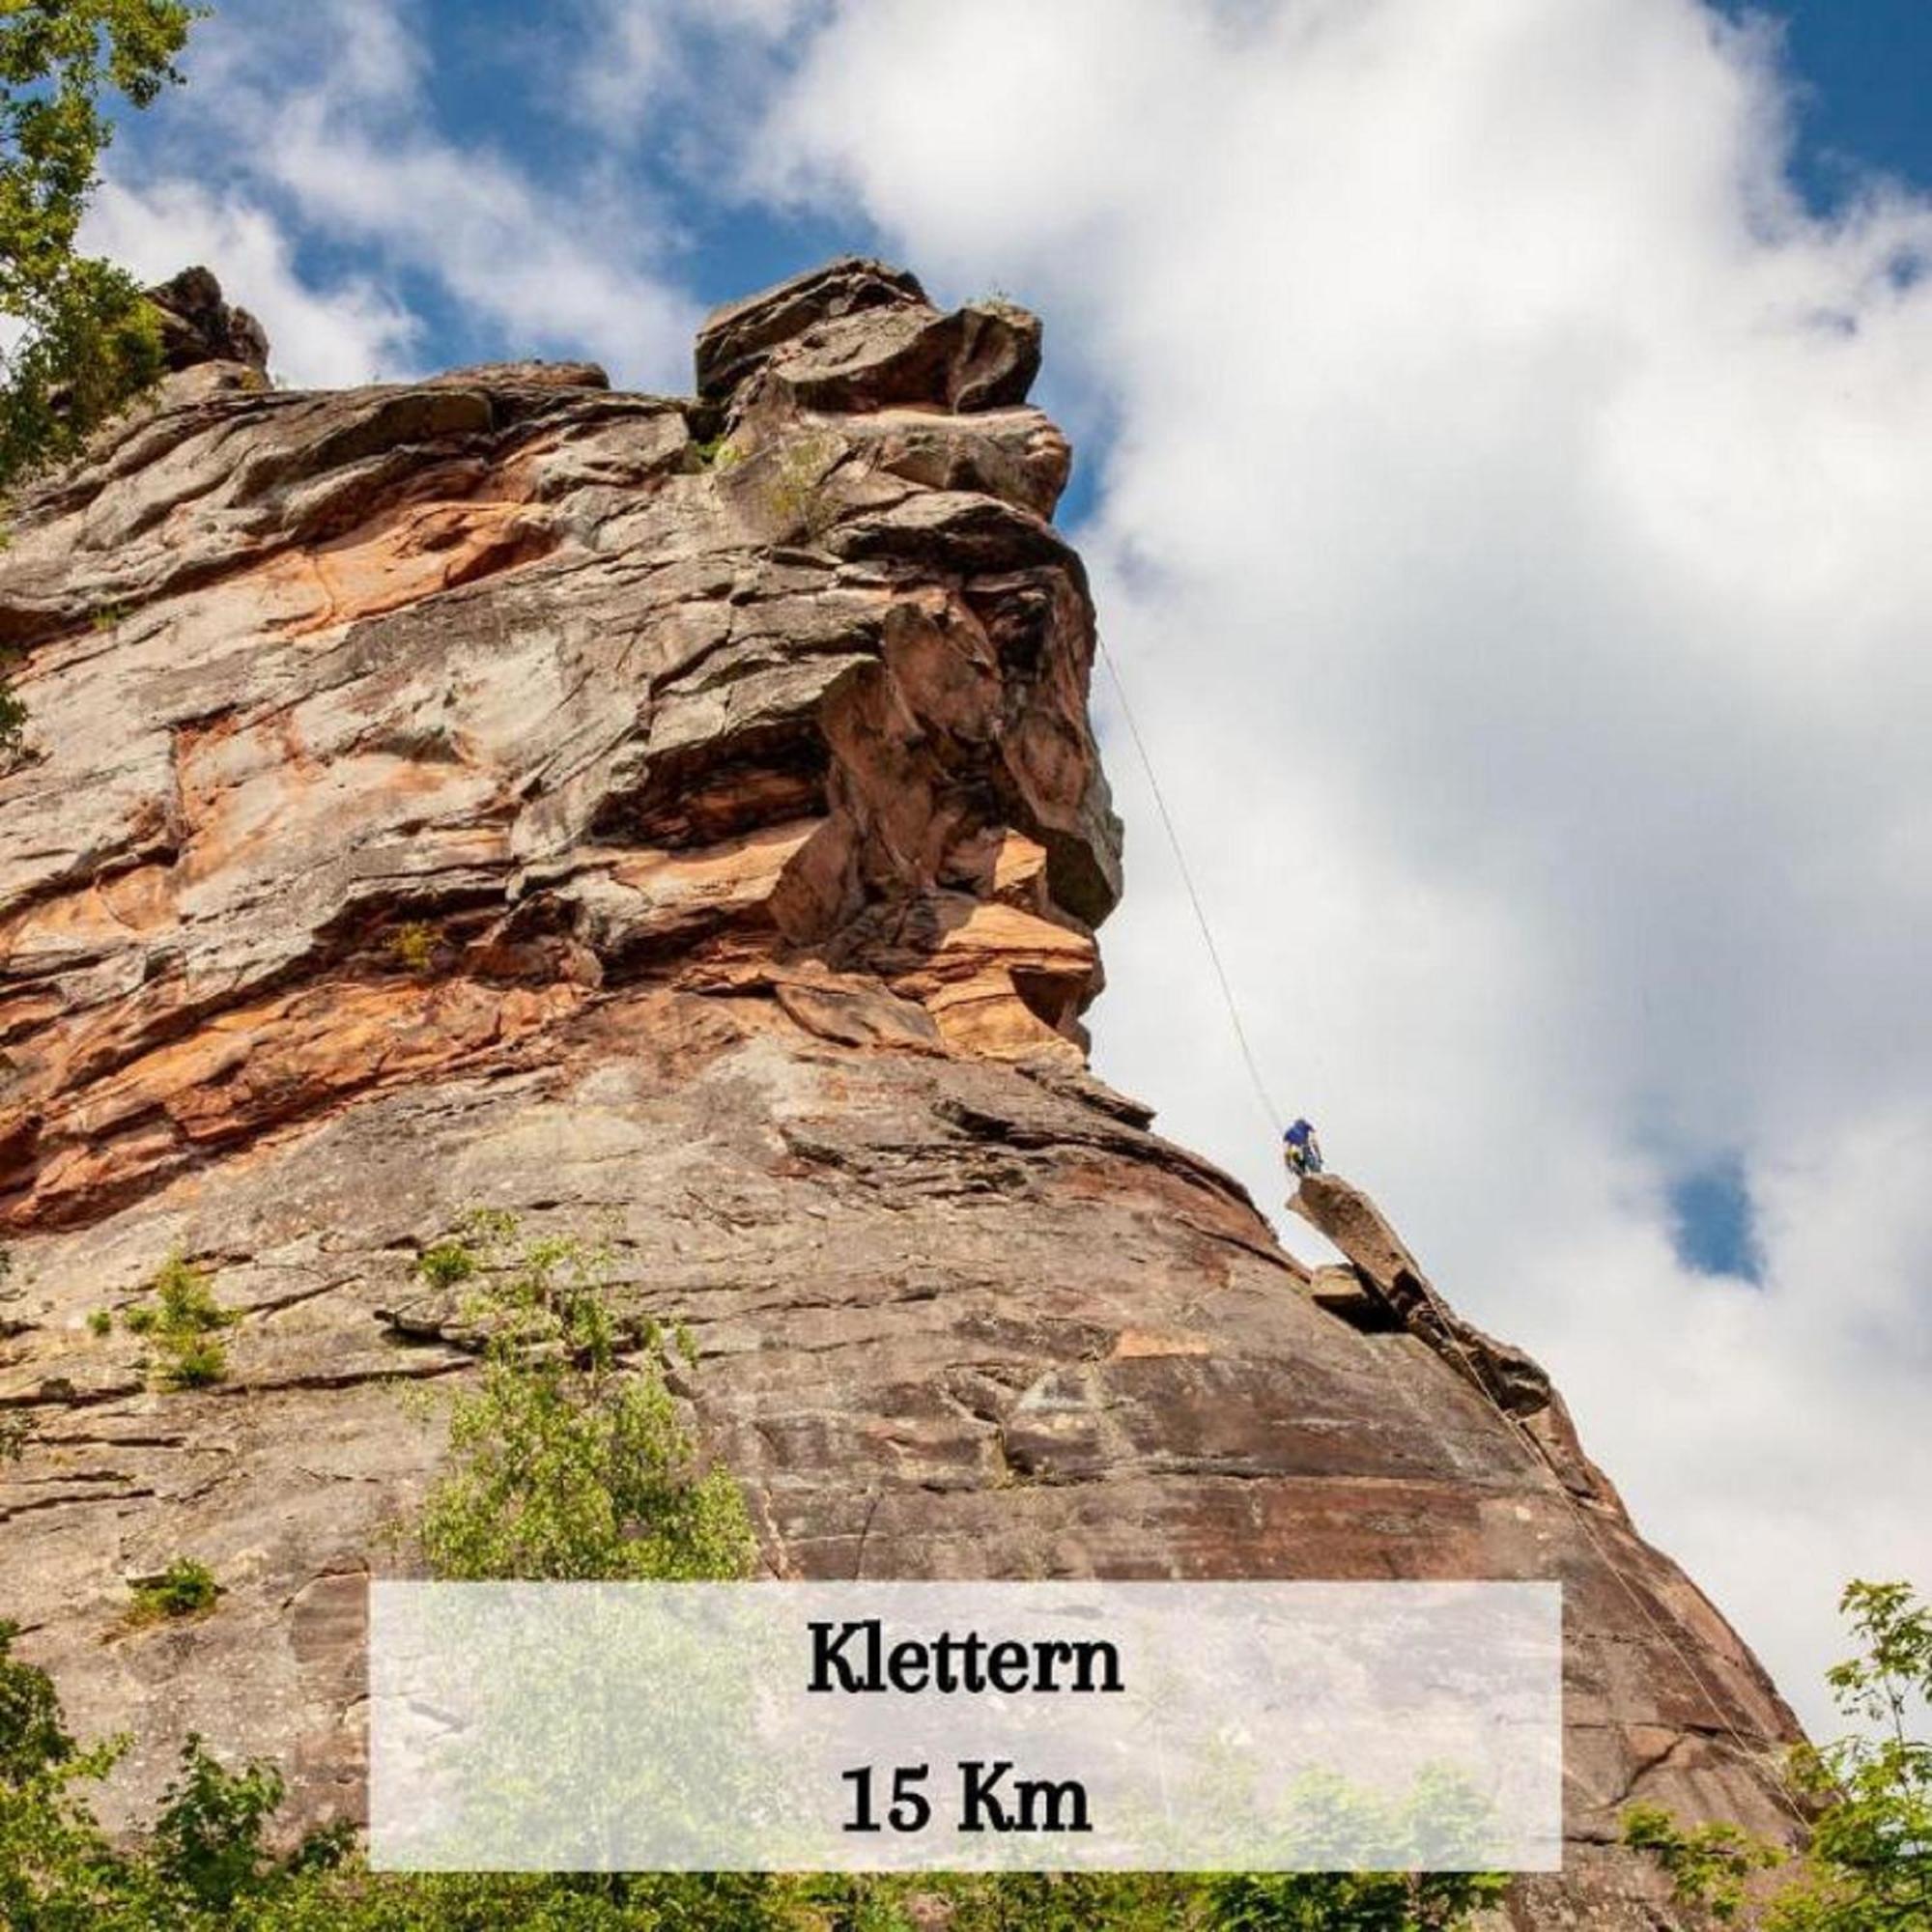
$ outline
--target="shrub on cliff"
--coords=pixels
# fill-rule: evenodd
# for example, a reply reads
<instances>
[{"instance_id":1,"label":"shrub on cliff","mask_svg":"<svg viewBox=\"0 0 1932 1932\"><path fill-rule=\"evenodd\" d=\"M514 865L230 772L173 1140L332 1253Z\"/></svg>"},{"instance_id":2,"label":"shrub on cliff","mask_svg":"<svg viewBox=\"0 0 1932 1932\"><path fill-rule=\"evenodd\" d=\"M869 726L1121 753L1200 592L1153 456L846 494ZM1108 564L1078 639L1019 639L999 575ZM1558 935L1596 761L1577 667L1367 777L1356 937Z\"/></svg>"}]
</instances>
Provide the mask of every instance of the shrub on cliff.
<instances>
[{"instance_id":1,"label":"shrub on cliff","mask_svg":"<svg viewBox=\"0 0 1932 1932\"><path fill-rule=\"evenodd\" d=\"M221 1591L212 1572L195 1558L176 1557L156 1576L136 1580L130 1587L130 1604L126 1622L131 1627L196 1617L213 1608Z\"/></svg>"},{"instance_id":2,"label":"shrub on cliff","mask_svg":"<svg viewBox=\"0 0 1932 1932\"><path fill-rule=\"evenodd\" d=\"M128 1310L123 1321L128 1331L153 1338L152 1372L159 1388L177 1391L211 1386L225 1380L229 1370L226 1353L217 1333L239 1318L216 1303L206 1274L177 1253L164 1263L151 1284L154 1298Z\"/></svg>"},{"instance_id":3,"label":"shrub on cliff","mask_svg":"<svg viewBox=\"0 0 1932 1932\"><path fill-rule=\"evenodd\" d=\"M432 1574L451 1580L689 1580L741 1577L750 1570L754 1545L743 1497L727 1469L704 1466L666 1378L672 1351L695 1358L688 1335L647 1321L626 1335L611 1309L609 1256L577 1241L555 1240L511 1245L509 1229L486 1223L481 1256L466 1243L443 1241L426 1252L418 1270L435 1285L463 1284L465 1312L487 1335L480 1381L453 1398L449 1413L449 1458L416 1525L417 1540Z\"/></svg>"},{"instance_id":4,"label":"shrub on cliff","mask_svg":"<svg viewBox=\"0 0 1932 1932\"><path fill-rule=\"evenodd\" d=\"M202 1932L239 1923L269 1923L276 1902L307 1891L347 1850L348 1834L340 1830L315 1834L287 1858L266 1849L266 1827L283 1799L282 1779L271 1767L258 1763L230 1774L190 1735L151 1830L133 1846L117 1845L99 1829L85 1791L105 1776L128 1747L124 1738L81 1749L66 1729L59 1701L45 1673L11 1656L14 1626L0 1622L0 1923L14 1932Z\"/></svg>"},{"instance_id":5,"label":"shrub on cliff","mask_svg":"<svg viewBox=\"0 0 1932 1932\"><path fill-rule=\"evenodd\" d=\"M1839 1605L1862 1645L1859 1655L1832 1668L1827 1679L1842 1713L1864 1727L1822 1747L1803 1744L1791 1753L1786 1775L1795 1811L1811 1818L1808 1845L1797 1858L1726 1823L1685 1828L1657 1806L1634 1806L1625 1819L1625 1842L1653 1856L1670 1878L1679 1903L1699 1907L1722 1922L1744 1922L1770 1932L1923 1932L1932 1925L1932 1741L1912 1736L1908 1727L1932 1706L1932 1612L1905 1583L1853 1581Z\"/></svg>"}]
</instances>

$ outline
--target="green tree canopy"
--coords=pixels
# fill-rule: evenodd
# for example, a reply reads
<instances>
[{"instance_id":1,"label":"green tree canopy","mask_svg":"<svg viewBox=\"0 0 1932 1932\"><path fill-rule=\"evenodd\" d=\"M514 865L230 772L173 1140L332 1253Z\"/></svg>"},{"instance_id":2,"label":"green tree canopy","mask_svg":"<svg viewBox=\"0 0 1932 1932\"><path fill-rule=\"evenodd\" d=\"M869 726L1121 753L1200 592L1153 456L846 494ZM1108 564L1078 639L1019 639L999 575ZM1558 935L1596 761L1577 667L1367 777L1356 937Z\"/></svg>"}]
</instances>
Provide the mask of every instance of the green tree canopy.
<instances>
[{"instance_id":1,"label":"green tree canopy","mask_svg":"<svg viewBox=\"0 0 1932 1932\"><path fill-rule=\"evenodd\" d=\"M1906 1583L1853 1581L1840 1605L1862 1648L1826 1675L1840 1710L1862 1727L1823 1747L1802 1744L1792 1754L1786 1775L1796 1812L1810 1819L1809 1843L1794 1858L1726 1823L1685 1828L1656 1806L1634 1806L1625 1819L1626 1841L1653 1856L1671 1879L1678 1901L1701 1907L1721 1922L1742 1922L1772 1932L1923 1932L1932 1927L1932 1744L1913 1733L1932 1700L1932 1612Z\"/></svg>"},{"instance_id":2,"label":"green tree canopy","mask_svg":"<svg viewBox=\"0 0 1932 1932\"><path fill-rule=\"evenodd\" d=\"M0 316L13 326L0 355L0 490L43 463L71 453L88 432L158 375L161 351L156 322L133 279L110 264L76 252L79 225L113 130L105 102L115 95L145 108L178 74L173 64L201 10L178 0L0 0Z\"/></svg>"}]
</instances>

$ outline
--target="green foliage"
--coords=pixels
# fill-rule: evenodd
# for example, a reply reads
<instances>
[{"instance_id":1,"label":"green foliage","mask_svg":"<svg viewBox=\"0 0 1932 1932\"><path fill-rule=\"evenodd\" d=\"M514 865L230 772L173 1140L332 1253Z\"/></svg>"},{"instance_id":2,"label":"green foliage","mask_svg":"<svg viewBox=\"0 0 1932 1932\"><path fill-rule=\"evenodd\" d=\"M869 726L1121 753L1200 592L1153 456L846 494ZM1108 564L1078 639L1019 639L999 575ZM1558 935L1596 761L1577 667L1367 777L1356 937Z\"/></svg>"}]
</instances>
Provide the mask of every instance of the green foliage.
<instances>
[{"instance_id":1,"label":"green foliage","mask_svg":"<svg viewBox=\"0 0 1932 1932\"><path fill-rule=\"evenodd\" d=\"M111 1313L104 1309L97 1309L90 1312L85 1322L90 1332L97 1337L104 1337L112 1333L113 1320Z\"/></svg>"},{"instance_id":2,"label":"green foliage","mask_svg":"<svg viewBox=\"0 0 1932 1932\"><path fill-rule=\"evenodd\" d=\"M190 1735L150 1832L133 1844L115 1844L101 1832L83 1790L105 1776L128 1747L124 1739L81 1751L65 1728L56 1693L46 1674L11 1657L14 1627L0 1623L0 1923L16 1932L209 1932L242 1923L263 1927L327 1923L326 1918L284 1919L284 1909L317 1895L347 1850L347 1834L339 1830L314 1835L292 1858L275 1859L265 1846L266 1830L284 1794L279 1774L258 1762L229 1773Z\"/></svg>"},{"instance_id":3,"label":"green foliage","mask_svg":"<svg viewBox=\"0 0 1932 1932\"><path fill-rule=\"evenodd\" d=\"M157 1577L141 1579L131 1586L132 1603L126 1621L131 1626L193 1617L212 1609L220 1591L212 1571L195 1559L177 1556Z\"/></svg>"},{"instance_id":4,"label":"green foliage","mask_svg":"<svg viewBox=\"0 0 1932 1932\"><path fill-rule=\"evenodd\" d=\"M430 924L420 922L409 922L395 930L389 938L389 951L396 963L409 971L420 973L428 970L433 962L439 939L436 929Z\"/></svg>"},{"instance_id":5,"label":"green foliage","mask_svg":"<svg viewBox=\"0 0 1932 1932\"><path fill-rule=\"evenodd\" d=\"M239 1318L216 1304L205 1274L177 1253L161 1266L151 1285L154 1299L128 1310L123 1321L131 1332L153 1336L155 1346L154 1373L157 1386L176 1391L213 1385L225 1380L229 1370L225 1350L216 1333Z\"/></svg>"},{"instance_id":6,"label":"green foliage","mask_svg":"<svg viewBox=\"0 0 1932 1932\"><path fill-rule=\"evenodd\" d=\"M265 1856L264 1833L284 1794L282 1777L271 1766L255 1761L231 1774L207 1752L200 1737L191 1733L184 1748L179 1777L165 1790L147 1854L163 1886L212 1914L230 1912L247 1897L270 1892L285 1870ZM299 1856L303 1869L327 1861L312 1841ZM327 1840L340 1845L340 1833Z\"/></svg>"},{"instance_id":7,"label":"green foliage","mask_svg":"<svg viewBox=\"0 0 1932 1932\"><path fill-rule=\"evenodd\" d=\"M69 453L89 431L159 372L159 342L156 319L130 278L109 265L75 254L76 231L112 129L101 97L117 92L135 107L146 107L177 74L171 63L184 45L197 10L174 0L35 0L0 11L0 312L25 325L25 333L5 358L5 384L0 389L0 485L43 462Z\"/></svg>"},{"instance_id":8,"label":"green foliage","mask_svg":"<svg viewBox=\"0 0 1932 1932\"><path fill-rule=\"evenodd\" d=\"M414 1264L414 1272L434 1289L449 1289L470 1278L477 1272L478 1263L473 1251L462 1241L449 1239L438 1243L423 1252Z\"/></svg>"},{"instance_id":9,"label":"green foliage","mask_svg":"<svg viewBox=\"0 0 1932 1932\"><path fill-rule=\"evenodd\" d=\"M4 675L0 673L0 777L4 775L22 759L25 752L26 709ZM6 657L0 653L0 672L4 672Z\"/></svg>"},{"instance_id":10,"label":"green foliage","mask_svg":"<svg viewBox=\"0 0 1932 1932\"><path fill-rule=\"evenodd\" d=\"M71 454L91 430L159 375L160 346L157 320L131 278L108 263L76 254L76 232L113 129L102 98L117 93L135 108L148 106L178 74L173 67L198 11L177 0L16 0L0 11L0 313L24 326L22 335L0 358L0 489L46 462Z\"/></svg>"},{"instance_id":11,"label":"green foliage","mask_svg":"<svg viewBox=\"0 0 1932 1932\"><path fill-rule=\"evenodd\" d=\"M1921 1932L1932 1923L1932 1743L1913 1737L1908 1726L1932 1703L1932 1613L1906 1583L1853 1581L1839 1604L1861 1646L1858 1656L1832 1668L1827 1678L1841 1712L1865 1727L1824 1747L1799 1746L1790 1756L1786 1778L1795 1808L1811 1819L1809 1843L1794 1857L1725 1823L1685 1829L1657 1807L1635 1807L1625 1816L1625 1842L1652 1855L1670 1878L1679 1902L1701 1907L1721 1922L1743 1921L1770 1932ZM1776 1872L1762 1904L1753 1904L1752 1879Z\"/></svg>"},{"instance_id":12,"label":"green foliage","mask_svg":"<svg viewBox=\"0 0 1932 1932\"><path fill-rule=\"evenodd\" d=\"M1733 1922L1745 1906L1751 1877L1781 1862L1781 1853L1725 1822L1685 1829L1660 1807L1636 1804L1624 1813L1623 1842L1653 1857L1672 1882L1674 1894L1680 1902L1698 1905L1722 1923Z\"/></svg>"},{"instance_id":13,"label":"green foliage","mask_svg":"<svg viewBox=\"0 0 1932 1932\"><path fill-rule=\"evenodd\" d=\"M444 1282L475 1279L469 1311L488 1333L480 1383L451 1401L449 1463L426 1502L416 1534L432 1573L448 1579L692 1579L738 1577L748 1573L754 1548L742 1494L726 1470L703 1467L666 1380L663 1336L653 1322L625 1338L610 1307L609 1256L574 1241L528 1241L511 1253L499 1225L488 1271L463 1243L440 1243L422 1258ZM627 1358L619 1350L626 1339L642 1347Z\"/></svg>"},{"instance_id":14,"label":"green foliage","mask_svg":"<svg viewBox=\"0 0 1932 1932\"><path fill-rule=\"evenodd\" d=\"M57 1694L45 1673L12 1658L12 1644L19 1626L0 1620L0 1787L10 1787L72 1756L74 1744L64 1728Z\"/></svg>"},{"instance_id":15,"label":"green foliage","mask_svg":"<svg viewBox=\"0 0 1932 1932\"><path fill-rule=\"evenodd\" d=\"M1221 1876L1208 1882L1209 1922L1216 1932L1442 1932L1464 1923L1471 1914L1500 1901L1508 1883L1501 1875L1477 1873L1393 1874L1338 1872Z\"/></svg>"},{"instance_id":16,"label":"green foliage","mask_svg":"<svg viewBox=\"0 0 1932 1932\"><path fill-rule=\"evenodd\" d=\"M728 469L743 460L743 453L724 436L694 442L693 451L699 466L705 469Z\"/></svg>"}]
</instances>

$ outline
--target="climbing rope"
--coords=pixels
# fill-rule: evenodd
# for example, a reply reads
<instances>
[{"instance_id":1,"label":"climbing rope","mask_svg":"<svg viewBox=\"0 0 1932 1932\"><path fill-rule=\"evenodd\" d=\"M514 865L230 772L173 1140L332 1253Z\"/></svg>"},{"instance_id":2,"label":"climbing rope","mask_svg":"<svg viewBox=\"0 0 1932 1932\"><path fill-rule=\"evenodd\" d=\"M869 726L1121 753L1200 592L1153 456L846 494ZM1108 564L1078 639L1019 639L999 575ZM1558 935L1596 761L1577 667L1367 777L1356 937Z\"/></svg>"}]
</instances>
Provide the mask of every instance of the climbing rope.
<instances>
[{"instance_id":1,"label":"climbing rope","mask_svg":"<svg viewBox=\"0 0 1932 1932\"><path fill-rule=\"evenodd\" d=\"M1119 698L1122 714L1171 847L1224 1003L1254 1094L1277 1137L1286 1126L1286 1118L1271 1097L1249 1039L1232 985L1176 825L1116 663L1102 639L1097 647Z\"/></svg>"},{"instance_id":2,"label":"climbing rope","mask_svg":"<svg viewBox=\"0 0 1932 1932\"><path fill-rule=\"evenodd\" d=\"M1286 1120L1271 1096L1254 1052L1236 997L1181 840L1119 668L1103 639L1097 648L1119 699L1122 715L1172 850L1256 1098L1276 1135L1282 1131ZM1761 1757L1766 1740L1748 1741L1731 1719L1713 1687L1666 1624L1657 1616L1598 1532L1583 1506L1553 1468L1557 1491L1604 1565L1654 1634L1673 1656L1709 1705L1719 1724L1746 1762ZM1463 1358L1466 1377L1509 1430L1520 1435L1535 1460L1549 1467L1544 1449L1520 1418L1508 1411L1484 1381L1463 1340L1445 1325L1445 1331ZM1811 1822L1780 1783L1774 1786L1777 1801L1803 1830Z\"/></svg>"}]
</instances>

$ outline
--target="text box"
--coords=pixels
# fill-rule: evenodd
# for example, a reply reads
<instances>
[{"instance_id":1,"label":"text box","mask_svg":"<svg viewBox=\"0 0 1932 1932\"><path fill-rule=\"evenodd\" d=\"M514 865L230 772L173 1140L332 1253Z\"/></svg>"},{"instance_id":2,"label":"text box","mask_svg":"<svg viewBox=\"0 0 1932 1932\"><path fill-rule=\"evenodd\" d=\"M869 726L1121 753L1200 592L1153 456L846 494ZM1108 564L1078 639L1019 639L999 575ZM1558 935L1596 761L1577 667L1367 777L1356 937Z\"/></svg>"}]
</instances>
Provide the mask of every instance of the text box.
<instances>
[{"instance_id":1,"label":"text box","mask_svg":"<svg viewBox=\"0 0 1932 1932\"><path fill-rule=\"evenodd\" d=\"M1017 1583L447 1584L378 1582L371 1593L371 1858L382 1868L559 1870L1553 1869L1561 1861L1561 1609L1559 1586L1541 1583Z\"/></svg>"}]
</instances>

